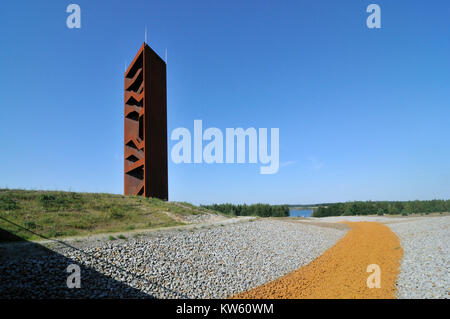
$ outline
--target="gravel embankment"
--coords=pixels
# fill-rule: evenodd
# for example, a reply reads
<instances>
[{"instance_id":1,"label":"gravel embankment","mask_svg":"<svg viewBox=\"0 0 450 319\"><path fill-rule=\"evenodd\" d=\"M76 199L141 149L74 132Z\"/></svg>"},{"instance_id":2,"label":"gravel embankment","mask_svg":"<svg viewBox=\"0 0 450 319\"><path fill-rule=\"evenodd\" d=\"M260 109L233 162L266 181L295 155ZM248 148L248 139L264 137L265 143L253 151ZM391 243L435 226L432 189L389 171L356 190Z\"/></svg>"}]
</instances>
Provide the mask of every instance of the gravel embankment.
<instances>
[{"instance_id":1,"label":"gravel embankment","mask_svg":"<svg viewBox=\"0 0 450 319\"><path fill-rule=\"evenodd\" d=\"M408 221L389 224L388 225L399 238L404 251L404 255L401 263L400 272L397 282L397 298L450 298L450 216L443 217L434 217L414 219Z\"/></svg>"},{"instance_id":2,"label":"gravel embankment","mask_svg":"<svg viewBox=\"0 0 450 319\"><path fill-rule=\"evenodd\" d=\"M336 243L347 231L340 229L273 220L258 220L258 221L212 227L204 229L162 232L157 234L148 234L143 237L124 240L91 242L87 243L70 243L74 248L59 244L50 249L44 249L35 243L35 253L18 256L5 256L0 253L0 273L2 280L0 286L0 298L11 297L86 297L109 298L113 297L202 298L222 298L255 287L284 275L310 262ZM81 289L67 289L66 284L66 267L73 262L81 265Z\"/></svg>"}]
</instances>

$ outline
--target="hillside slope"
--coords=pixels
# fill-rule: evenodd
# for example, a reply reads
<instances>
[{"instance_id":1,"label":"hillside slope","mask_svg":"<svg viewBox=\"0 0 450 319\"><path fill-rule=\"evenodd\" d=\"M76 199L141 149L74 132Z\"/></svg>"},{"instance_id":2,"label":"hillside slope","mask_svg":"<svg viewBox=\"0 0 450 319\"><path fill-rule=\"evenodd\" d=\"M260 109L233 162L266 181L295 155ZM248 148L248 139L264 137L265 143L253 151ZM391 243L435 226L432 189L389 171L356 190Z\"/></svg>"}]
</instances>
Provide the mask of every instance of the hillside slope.
<instances>
[{"instance_id":1,"label":"hillside slope","mask_svg":"<svg viewBox=\"0 0 450 319\"><path fill-rule=\"evenodd\" d=\"M188 223L201 215L208 213L218 214L220 213L186 203L166 202L159 199L96 193L84 193L53 191L37 191L0 189L0 241L14 240L18 237L24 240L86 235L101 233L126 231L180 225Z\"/></svg>"}]
</instances>

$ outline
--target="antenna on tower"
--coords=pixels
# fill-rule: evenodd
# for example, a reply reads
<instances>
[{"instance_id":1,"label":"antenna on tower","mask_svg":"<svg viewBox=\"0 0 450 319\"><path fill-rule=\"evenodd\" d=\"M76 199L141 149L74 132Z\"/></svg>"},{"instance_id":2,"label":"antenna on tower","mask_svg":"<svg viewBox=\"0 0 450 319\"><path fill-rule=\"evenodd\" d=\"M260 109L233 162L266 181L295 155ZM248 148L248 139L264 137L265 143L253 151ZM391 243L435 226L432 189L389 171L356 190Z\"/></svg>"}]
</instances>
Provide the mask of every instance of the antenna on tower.
<instances>
[{"instance_id":1,"label":"antenna on tower","mask_svg":"<svg viewBox=\"0 0 450 319\"><path fill-rule=\"evenodd\" d=\"M147 43L147 26L145 26L145 43Z\"/></svg>"},{"instance_id":2,"label":"antenna on tower","mask_svg":"<svg viewBox=\"0 0 450 319\"><path fill-rule=\"evenodd\" d=\"M166 65L168 60L167 48L165 50L165 59Z\"/></svg>"}]
</instances>

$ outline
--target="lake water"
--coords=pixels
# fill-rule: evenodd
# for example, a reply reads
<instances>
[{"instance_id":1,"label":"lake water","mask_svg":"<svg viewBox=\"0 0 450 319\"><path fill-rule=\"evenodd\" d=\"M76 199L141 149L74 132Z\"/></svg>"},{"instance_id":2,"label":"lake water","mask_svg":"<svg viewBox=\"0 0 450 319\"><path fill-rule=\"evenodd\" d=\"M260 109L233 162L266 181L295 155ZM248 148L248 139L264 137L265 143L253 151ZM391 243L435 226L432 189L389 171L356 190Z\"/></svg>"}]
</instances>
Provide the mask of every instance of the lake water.
<instances>
[{"instance_id":1,"label":"lake water","mask_svg":"<svg viewBox=\"0 0 450 319\"><path fill-rule=\"evenodd\" d=\"M290 209L290 217L311 217L313 211L311 210L304 210Z\"/></svg>"}]
</instances>

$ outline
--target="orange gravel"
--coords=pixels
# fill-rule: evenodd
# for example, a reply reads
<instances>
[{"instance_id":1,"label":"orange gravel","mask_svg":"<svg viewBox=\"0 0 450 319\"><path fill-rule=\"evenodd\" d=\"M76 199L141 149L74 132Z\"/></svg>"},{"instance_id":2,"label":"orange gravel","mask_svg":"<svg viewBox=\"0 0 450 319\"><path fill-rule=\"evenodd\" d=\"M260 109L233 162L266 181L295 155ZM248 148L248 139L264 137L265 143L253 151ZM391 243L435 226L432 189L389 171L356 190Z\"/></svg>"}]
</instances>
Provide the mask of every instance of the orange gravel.
<instances>
[{"instance_id":1,"label":"orange gravel","mask_svg":"<svg viewBox=\"0 0 450 319\"><path fill-rule=\"evenodd\" d=\"M342 298L346 299L361 298L395 298L395 282L399 271L399 267L403 252L398 238L386 225L375 222L346 222L350 229L345 236L323 254L311 263L276 280L234 296L233 298L251 299L256 298L275 298L280 299L289 298L293 299L308 298ZM367 288L367 279L372 273L367 271L367 266L376 263L380 268L381 288Z\"/></svg>"}]
</instances>

